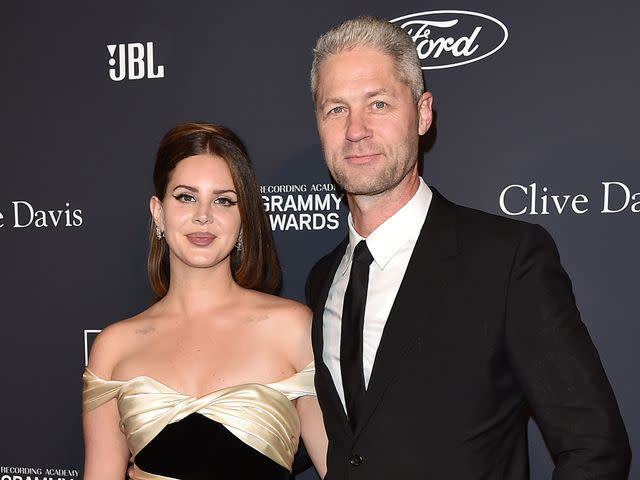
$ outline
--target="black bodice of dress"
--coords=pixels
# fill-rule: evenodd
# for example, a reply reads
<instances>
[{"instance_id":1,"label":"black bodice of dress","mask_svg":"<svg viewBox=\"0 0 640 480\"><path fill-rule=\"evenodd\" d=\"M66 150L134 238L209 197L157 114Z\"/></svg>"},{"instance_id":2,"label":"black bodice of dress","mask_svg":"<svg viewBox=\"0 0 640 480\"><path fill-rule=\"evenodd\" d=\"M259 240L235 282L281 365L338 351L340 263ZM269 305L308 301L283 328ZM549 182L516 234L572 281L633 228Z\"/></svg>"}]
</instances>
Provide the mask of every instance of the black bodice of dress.
<instances>
[{"instance_id":1,"label":"black bodice of dress","mask_svg":"<svg viewBox=\"0 0 640 480\"><path fill-rule=\"evenodd\" d=\"M147 472L183 480L232 479L287 480L291 477L287 469L240 440L222 425L196 412L179 421L168 425L136 455L136 463L138 467Z\"/></svg>"}]
</instances>

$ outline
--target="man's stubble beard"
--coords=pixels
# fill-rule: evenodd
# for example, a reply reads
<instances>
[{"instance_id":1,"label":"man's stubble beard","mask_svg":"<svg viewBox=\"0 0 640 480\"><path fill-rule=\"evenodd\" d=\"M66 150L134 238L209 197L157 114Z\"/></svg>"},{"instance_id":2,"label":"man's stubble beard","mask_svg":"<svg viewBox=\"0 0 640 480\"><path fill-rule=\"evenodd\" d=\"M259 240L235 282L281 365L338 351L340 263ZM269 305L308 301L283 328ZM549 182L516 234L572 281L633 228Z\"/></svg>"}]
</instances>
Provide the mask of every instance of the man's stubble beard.
<instances>
[{"instance_id":1,"label":"man's stubble beard","mask_svg":"<svg viewBox=\"0 0 640 480\"><path fill-rule=\"evenodd\" d=\"M341 166L337 166L333 173L333 176L335 180L347 194L354 195L374 196L384 192L395 187L404 176L399 171L398 165L387 164L373 175L359 174L353 171L349 172Z\"/></svg>"},{"instance_id":2,"label":"man's stubble beard","mask_svg":"<svg viewBox=\"0 0 640 480\"><path fill-rule=\"evenodd\" d=\"M375 174L359 174L356 167L350 172L343 159L333 162L334 168L332 169L327 161L327 165L334 180L347 194L357 196L374 196L382 194L395 188L412 171L417 160L417 156L418 150L416 146L406 148L406 150L397 152L399 156L405 159L403 162L395 161L388 161L386 152L384 153L385 163Z\"/></svg>"}]
</instances>

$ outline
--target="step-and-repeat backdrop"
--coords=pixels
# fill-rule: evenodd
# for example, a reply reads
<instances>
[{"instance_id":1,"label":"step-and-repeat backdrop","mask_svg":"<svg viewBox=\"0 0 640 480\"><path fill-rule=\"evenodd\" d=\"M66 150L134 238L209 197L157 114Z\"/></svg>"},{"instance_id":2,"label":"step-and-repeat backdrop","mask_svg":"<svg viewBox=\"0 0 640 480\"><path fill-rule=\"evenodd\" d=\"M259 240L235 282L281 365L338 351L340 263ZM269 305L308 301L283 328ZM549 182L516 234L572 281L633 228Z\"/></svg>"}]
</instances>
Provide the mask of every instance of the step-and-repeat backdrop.
<instances>
[{"instance_id":1,"label":"step-and-repeat backdrop","mask_svg":"<svg viewBox=\"0 0 640 480\"><path fill-rule=\"evenodd\" d=\"M633 447L640 445L640 293L639 289L640 185L640 70L636 45L640 3L623 0L600 2L538 0L534 2L389 0L296 2L30 1L4 5L1 37L0 116L0 480L75 479L82 475L80 377L92 339L103 326L143 310L150 300L145 271L149 195L155 150L163 133L179 122L201 120L226 124L245 140L252 156L284 269L283 295L301 300L308 268L345 235L346 212L323 165L308 84L311 50L318 35L345 18L367 13L382 16L403 26L412 35L422 61L428 87L434 94L437 119L424 160L424 177L455 202L542 225L552 232L574 284L577 301L617 396ZM530 449L532 479L550 478L551 460L532 421ZM630 478L640 478L637 461ZM317 478L310 470L302 478Z\"/></svg>"}]
</instances>

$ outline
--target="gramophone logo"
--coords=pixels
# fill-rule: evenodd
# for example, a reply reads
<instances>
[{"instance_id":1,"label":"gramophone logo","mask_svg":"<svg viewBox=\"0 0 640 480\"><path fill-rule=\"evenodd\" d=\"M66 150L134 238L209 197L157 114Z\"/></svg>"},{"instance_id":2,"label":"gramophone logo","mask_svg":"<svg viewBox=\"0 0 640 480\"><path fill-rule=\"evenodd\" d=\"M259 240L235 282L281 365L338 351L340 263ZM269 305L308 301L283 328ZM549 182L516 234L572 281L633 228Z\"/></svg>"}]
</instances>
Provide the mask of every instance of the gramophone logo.
<instances>
[{"instance_id":1,"label":"gramophone logo","mask_svg":"<svg viewBox=\"0 0 640 480\"><path fill-rule=\"evenodd\" d=\"M390 22L397 24L410 35L415 44L418 55L421 61L423 70L427 70L449 68L463 65L481 60L495 53L504 46L508 38L508 30L504 23L495 18L485 14L475 12L459 10L440 10L415 13L395 18Z\"/></svg>"}]
</instances>

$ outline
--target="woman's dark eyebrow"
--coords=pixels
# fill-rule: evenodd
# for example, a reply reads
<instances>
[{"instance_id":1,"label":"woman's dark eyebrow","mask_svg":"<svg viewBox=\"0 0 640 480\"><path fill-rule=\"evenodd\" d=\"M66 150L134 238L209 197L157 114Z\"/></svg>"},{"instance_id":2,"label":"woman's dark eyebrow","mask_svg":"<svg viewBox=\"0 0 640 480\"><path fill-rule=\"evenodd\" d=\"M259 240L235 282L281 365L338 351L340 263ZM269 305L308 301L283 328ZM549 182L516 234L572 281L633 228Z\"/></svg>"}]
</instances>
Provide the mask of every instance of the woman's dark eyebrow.
<instances>
[{"instance_id":1,"label":"woman's dark eyebrow","mask_svg":"<svg viewBox=\"0 0 640 480\"><path fill-rule=\"evenodd\" d=\"M198 193L200 191L195 187L190 186L186 185L184 185L180 184L182 185L178 185L172 190L174 191L180 188L183 188L190 191L194 193ZM213 193L216 194L230 193L237 194L236 190L230 189L223 189L219 190L213 190Z\"/></svg>"}]
</instances>

